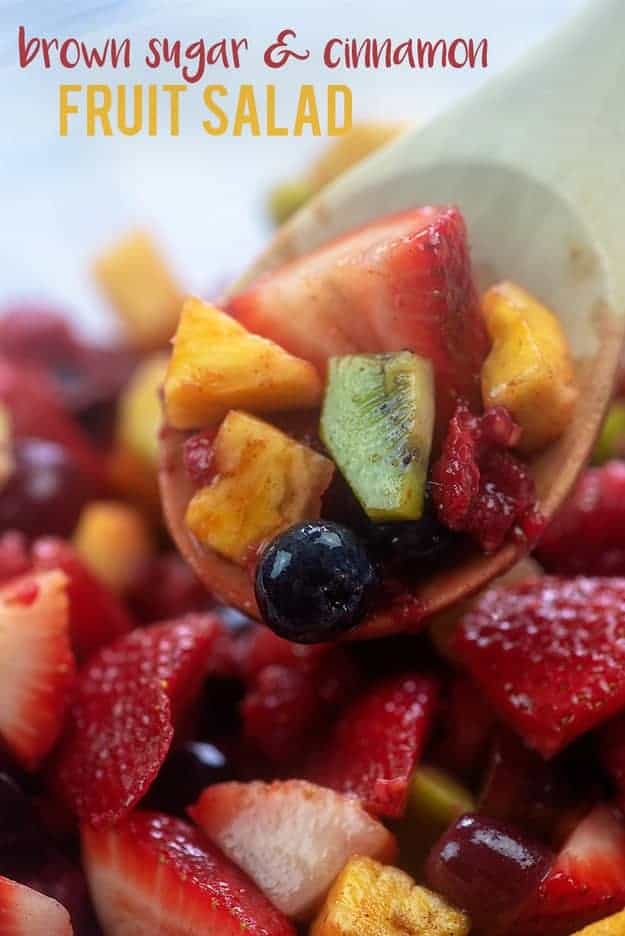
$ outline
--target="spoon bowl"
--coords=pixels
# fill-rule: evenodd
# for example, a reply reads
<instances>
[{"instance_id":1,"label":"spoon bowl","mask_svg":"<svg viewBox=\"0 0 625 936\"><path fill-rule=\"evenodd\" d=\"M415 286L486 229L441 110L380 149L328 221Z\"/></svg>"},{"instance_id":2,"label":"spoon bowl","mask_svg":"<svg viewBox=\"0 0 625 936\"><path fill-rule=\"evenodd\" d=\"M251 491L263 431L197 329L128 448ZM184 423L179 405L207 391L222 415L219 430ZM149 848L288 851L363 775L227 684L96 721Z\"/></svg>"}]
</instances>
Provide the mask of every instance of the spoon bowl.
<instances>
[{"instance_id":1,"label":"spoon bowl","mask_svg":"<svg viewBox=\"0 0 625 936\"><path fill-rule=\"evenodd\" d=\"M625 74L620 38L625 32L625 7L620 0L599 0L519 65L425 127L411 131L337 180L281 229L260 259L237 285L237 291L261 275L343 233L383 215L429 203L456 203L466 217L477 284L481 290L502 279L512 279L533 293L558 314L575 358L579 396L572 423L562 438L529 463L543 515L549 521L568 494L589 455L611 397L625 330L625 180L621 167L625 148L625 116L620 98ZM181 461L181 435L167 428L162 433L160 482L166 520L181 552L210 590L251 616L258 616L252 581L246 571L198 545L187 529L183 517L192 492ZM490 557L477 553L413 586L414 600L425 616L467 597L507 570L526 550L522 543L509 542ZM373 637L405 629L400 617L382 609L357 628L352 637ZM580 61L587 70L580 81Z\"/></svg>"}]
</instances>

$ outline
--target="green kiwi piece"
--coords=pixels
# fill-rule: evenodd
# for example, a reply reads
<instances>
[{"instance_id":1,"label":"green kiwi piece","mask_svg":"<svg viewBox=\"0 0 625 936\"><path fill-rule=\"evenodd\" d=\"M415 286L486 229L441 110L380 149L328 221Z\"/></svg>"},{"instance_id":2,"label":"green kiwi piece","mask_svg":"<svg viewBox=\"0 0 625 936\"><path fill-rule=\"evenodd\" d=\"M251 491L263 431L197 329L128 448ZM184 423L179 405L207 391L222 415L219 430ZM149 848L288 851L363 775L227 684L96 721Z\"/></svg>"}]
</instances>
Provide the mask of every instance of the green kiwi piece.
<instances>
[{"instance_id":1,"label":"green kiwi piece","mask_svg":"<svg viewBox=\"0 0 625 936\"><path fill-rule=\"evenodd\" d=\"M417 520L423 513L427 474L430 456L435 412L435 397L433 371L429 361L408 351L394 353L354 355L330 358L320 428L321 439L368 516L374 521Z\"/></svg>"}]
</instances>

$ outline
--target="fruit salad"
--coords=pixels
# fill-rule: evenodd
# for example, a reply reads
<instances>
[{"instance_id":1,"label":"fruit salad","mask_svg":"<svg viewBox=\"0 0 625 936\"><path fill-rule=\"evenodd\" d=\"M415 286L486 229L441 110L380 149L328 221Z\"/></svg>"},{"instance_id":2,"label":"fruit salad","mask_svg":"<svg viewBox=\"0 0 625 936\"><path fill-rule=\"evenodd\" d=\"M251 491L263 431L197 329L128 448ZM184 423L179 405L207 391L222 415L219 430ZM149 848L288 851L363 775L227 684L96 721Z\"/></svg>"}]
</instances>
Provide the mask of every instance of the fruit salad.
<instances>
[{"instance_id":1,"label":"fruit salad","mask_svg":"<svg viewBox=\"0 0 625 936\"><path fill-rule=\"evenodd\" d=\"M570 349L556 313L522 284L499 282L477 294L463 216L454 206L430 206L378 220L218 301L189 296L148 232L132 231L94 261L94 276L119 319L120 339L108 347L95 346L74 331L62 311L31 305L8 306L0 312L0 936L588 936L624 936L625 916L625 381L618 387L592 458L565 506L547 523L533 479L534 462L569 431L578 393ZM494 554L513 543L520 559L503 577L439 614L428 615L415 597L415 584L478 555ZM192 544L201 579L175 548L182 532ZM224 602L244 582L257 604ZM386 615L394 627L373 632L369 623ZM159 478L173 538L167 528L159 498Z\"/></svg>"},{"instance_id":2,"label":"fruit salad","mask_svg":"<svg viewBox=\"0 0 625 936\"><path fill-rule=\"evenodd\" d=\"M513 282L495 283L480 297L473 281L466 226L458 208L428 206L380 219L270 273L216 305L192 296L183 305L163 385L165 431L177 460L163 462L162 483L165 499L172 486L187 490L184 517L168 517L175 535L178 519L195 548L202 578L218 595L231 600L221 569L254 583L256 611L277 635L304 644L362 635L371 622L390 617L394 631L419 630L426 615L414 586L437 570L462 563L471 550L492 554L511 541L526 552L536 544L544 524L528 460L560 439L571 422L578 393L568 341L556 315L538 299Z\"/></svg>"}]
</instances>

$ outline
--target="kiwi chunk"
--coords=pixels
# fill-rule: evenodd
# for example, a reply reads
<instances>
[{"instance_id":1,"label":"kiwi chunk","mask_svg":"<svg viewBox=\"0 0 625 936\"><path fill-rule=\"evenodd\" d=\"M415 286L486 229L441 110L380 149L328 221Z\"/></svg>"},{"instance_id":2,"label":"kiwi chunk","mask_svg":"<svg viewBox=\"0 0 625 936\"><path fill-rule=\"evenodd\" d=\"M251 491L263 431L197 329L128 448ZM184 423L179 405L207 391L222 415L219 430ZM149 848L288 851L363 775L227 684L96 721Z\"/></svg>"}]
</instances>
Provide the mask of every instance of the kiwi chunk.
<instances>
[{"instance_id":1,"label":"kiwi chunk","mask_svg":"<svg viewBox=\"0 0 625 936\"><path fill-rule=\"evenodd\" d=\"M336 464L367 514L374 521L412 520L420 518L423 512L427 473L431 449L435 409L433 370L430 362L408 351L396 353L353 355L330 359L320 427L321 438Z\"/></svg>"}]
</instances>

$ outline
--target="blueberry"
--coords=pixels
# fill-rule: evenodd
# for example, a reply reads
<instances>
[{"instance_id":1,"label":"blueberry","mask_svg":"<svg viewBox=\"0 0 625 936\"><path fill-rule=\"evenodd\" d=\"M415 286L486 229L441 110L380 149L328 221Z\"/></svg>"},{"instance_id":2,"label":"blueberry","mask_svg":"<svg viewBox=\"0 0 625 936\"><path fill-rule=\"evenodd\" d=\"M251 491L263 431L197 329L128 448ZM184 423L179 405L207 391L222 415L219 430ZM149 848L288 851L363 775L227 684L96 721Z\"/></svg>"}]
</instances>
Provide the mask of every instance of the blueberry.
<instances>
[{"instance_id":1,"label":"blueberry","mask_svg":"<svg viewBox=\"0 0 625 936\"><path fill-rule=\"evenodd\" d=\"M320 520L295 525L276 538L262 555L256 572L256 596L260 610L268 626L278 635L295 642L309 644L323 642L355 626L362 619L373 596L377 583L377 574L364 546L351 530L336 523Z\"/></svg>"}]
</instances>

